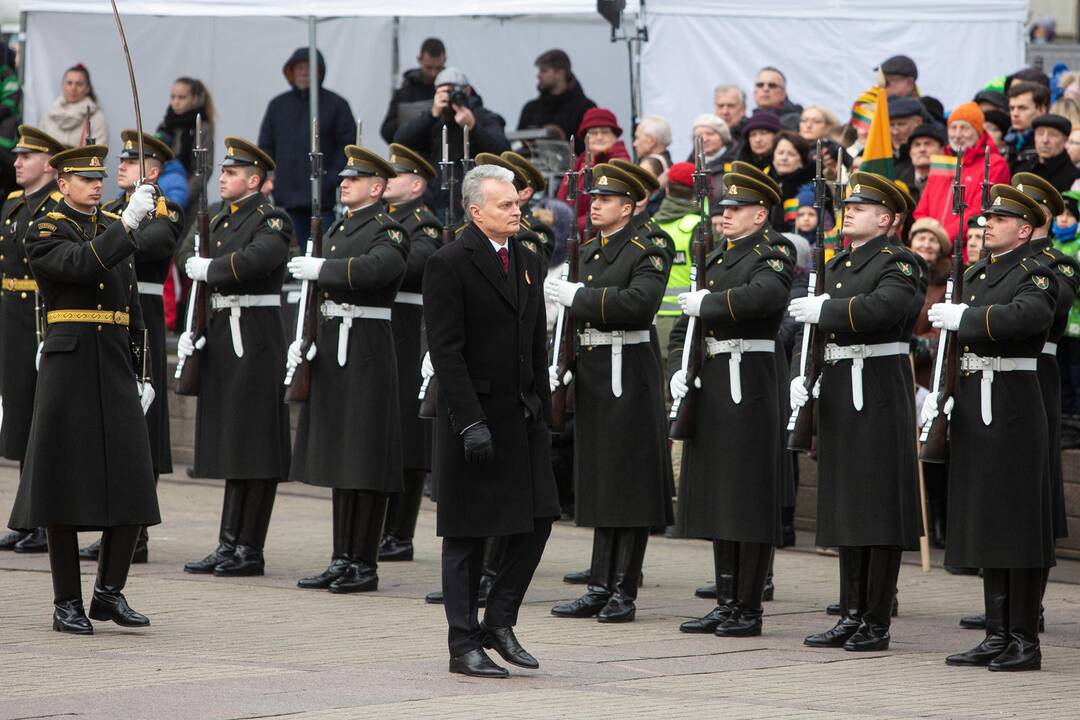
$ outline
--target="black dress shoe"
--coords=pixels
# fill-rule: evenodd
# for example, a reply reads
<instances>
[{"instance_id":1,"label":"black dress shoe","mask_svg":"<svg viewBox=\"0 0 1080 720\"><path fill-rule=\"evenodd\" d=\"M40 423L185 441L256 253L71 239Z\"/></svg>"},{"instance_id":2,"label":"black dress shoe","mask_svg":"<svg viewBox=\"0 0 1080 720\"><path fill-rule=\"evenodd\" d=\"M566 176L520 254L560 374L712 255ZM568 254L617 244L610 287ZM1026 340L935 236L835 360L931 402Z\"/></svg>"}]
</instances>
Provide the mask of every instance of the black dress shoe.
<instances>
[{"instance_id":1,"label":"black dress shoe","mask_svg":"<svg viewBox=\"0 0 1080 720\"><path fill-rule=\"evenodd\" d=\"M240 577L261 576L265 574L265 561L262 551L241 545L237 546L235 554L224 560L213 569L213 574L218 577Z\"/></svg>"},{"instance_id":2,"label":"black dress shoe","mask_svg":"<svg viewBox=\"0 0 1080 720\"><path fill-rule=\"evenodd\" d=\"M133 610L128 604L123 594L118 590L113 590L106 588L95 587L94 593L90 607L89 615L93 620L112 621L123 627L145 627L150 625L150 620L144 615Z\"/></svg>"},{"instance_id":3,"label":"black dress shoe","mask_svg":"<svg viewBox=\"0 0 1080 720\"><path fill-rule=\"evenodd\" d=\"M848 640L860 628L860 623L856 620L844 617L831 630L811 635L804 638L804 644L811 647L832 648L843 647Z\"/></svg>"},{"instance_id":4,"label":"black dress shoe","mask_svg":"<svg viewBox=\"0 0 1080 720\"><path fill-rule=\"evenodd\" d=\"M626 623L631 622L635 619L636 613L636 608L634 600L625 594L615 592L597 615L598 622L605 623Z\"/></svg>"},{"instance_id":5,"label":"black dress shoe","mask_svg":"<svg viewBox=\"0 0 1080 720\"><path fill-rule=\"evenodd\" d=\"M959 627L966 629L975 629L984 630L986 625L986 619L984 614L973 614L975 615L962 616L959 621Z\"/></svg>"},{"instance_id":6,"label":"black dress shoe","mask_svg":"<svg viewBox=\"0 0 1080 720\"><path fill-rule=\"evenodd\" d=\"M495 649L504 660L514 665L529 669L539 669L539 662L520 645L511 627L488 627L482 621L480 625L485 634L484 647Z\"/></svg>"},{"instance_id":7,"label":"black dress shoe","mask_svg":"<svg viewBox=\"0 0 1080 720\"><path fill-rule=\"evenodd\" d=\"M584 585L588 583L592 569L587 569L580 571L571 572L564 575L563 580L564 583L575 585Z\"/></svg>"},{"instance_id":8,"label":"black dress shoe","mask_svg":"<svg viewBox=\"0 0 1080 720\"><path fill-rule=\"evenodd\" d=\"M424 599L426 604L436 604L441 605L445 602L442 590L436 590L427 594Z\"/></svg>"},{"instance_id":9,"label":"black dress shoe","mask_svg":"<svg viewBox=\"0 0 1080 720\"><path fill-rule=\"evenodd\" d=\"M391 535L386 535L380 544L378 555L378 560L386 562L403 561L412 561L414 557L414 546L412 540L401 540Z\"/></svg>"},{"instance_id":10,"label":"black dress shoe","mask_svg":"<svg viewBox=\"0 0 1080 720\"><path fill-rule=\"evenodd\" d=\"M942 567L949 573L955 575L979 575L979 568L969 568L954 566L946 564Z\"/></svg>"},{"instance_id":11,"label":"black dress shoe","mask_svg":"<svg viewBox=\"0 0 1080 720\"><path fill-rule=\"evenodd\" d=\"M1004 635L987 635L983 641L969 651L948 656L945 661L948 666L987 666L1005 650L1009 643L1009 638Z\"/></svg>"},{"instance_id":12,"label":"black dress shoe","mask_svg":"<svg viewBox=\"0 0 1080 720\"><path fill-rule=\"evenodd\" d=\"M28 533L21 531L12 531L0 537L0 551L12 551L17 543L30 533Z\"/></svg>"},{"instance_id":13,"label":"black dress shoe","mask_svg":"<svg viewBox=\"0 0 1080 720\"><path fill-rule=\"evenodd\" d=\"M54 604L53 629L59 632L83 635L93 635L93 628L84 611L82 599L57 602Z\"/></svg>"},{"instance_id":14,"label":"black dress shoe","mask_svg":"<svg viewBox=\"0 0 1080 720\"><path fill-rule=\"evenodd\" d=\"M376 591L378 587L378 576L376 570L364 563L355 562L350 564L345 572L328 586L329 592L337 594L345 594Z\"/></svg>"},{"instance_id":15,"label":"black dress shoe","mask_svg":"<svg viewBox=\"0 0 1080 720\"><path fill-rule=\"evenodd\" d=\"M1002 653L989 663L988 667L989 671L1002 672L1035 671L1041 670L1041 650L1038 640L1032 640L1012 632L1009 644Z\"/></svg>"},{"instance_id":16,"label":"black dress shoe","mask_svg":"<svg viewBox=\"0 0 1080 720\"><path fill-rule=\"evenodd\" d=\"M730 616L732 609L730 606L717 606L705 616L701 618L689 620L681 624L679 627L680 632L692 634L708 634L713 633L720 624Z\"/></svg>"},{"instance_id":17,"label":"black dress shoe","mask_svg":"<svg viewBox=\"0 0 1080 720\"><path fill-rule=\"evenodd\" d=\"M349 561L344 558L334 558L326 569L319 575L304 577L297 581L298 587L306 589L327 589L331 584L345 573L349 566Z\"/></svg>"},{"instance_id":18,"label":"black dress shoe","mask_svg":"<svg viewBox=\"0 0 1080 720\"><path fill-rule=\"evenodd\" d=\"M883 651L889 649L890 639L889 629L885 626L863 621L853 635L843 645L844 651L859 652Z\"/></svg>"},{"instance_id":19,"label":"black dress shoe","mask_svg":"<svg viewBox=\"0 0 1080 720\"><path fill-rule=\"evenodd\" d=\"M235 546L230 545L220 544L217 549L204 558L200 560L190 562L184 565L183 571L194 574L211 574L217 566L229 559L233 558L236 550Z\"/></svg>"},{"instance_id":20,"label":"black dress shoe","mask_svg":"<svg viewBox=\"0 0 1080 720\"><path fill-rule=\"evenodd\" d=\"M449 659L449 672L473 677L490 678L504 678L509 676L509 672L504 668L494 663L482 649L474 649L462 655Z\"/></svg>"},{"instance_id":21,"label":"black dress shoe","mask_svg":"<svg viewBox=\"0 0 1080 720\"><path fill-rule=\"evenodd\" d=\"M100 540L98 540L93 542L89 545L79 550L79 558L83 561L91 561L95 562L98 560L100 549Z\"/></svg>"},{"instance_id":22,"label":"black dress shoe","mask_svg":"<svg viewBox=\"0 0 1080 720\"><path fill-rule=\"evenodd\" d=\"M586 618L596 616L606 605L611 596L609 593L590 591L579 598L568 603L562 603L551 607L551 614L557 617L572 618Z\"/></svg>"},{"instance_id":23,"label":"black dress shoe","mask_svg":"<svg viewBox=\"0 0 1080 720\"><path fill-rule=\"evenodd\" d=\"M751 610L743 608L736 610L723 622L715 629L714 634L720 637L745 637L760 636L762 632L762 613L761 609Z\"/></svg>"},{"instance_id":24,"label":"black dress shoe","mask_svg":"<svg viewBox=\"0 0 1080 720\"><path fill-rule=\"evenodd\" d=\"M14 552L27 554L36 553L44 553L48 551L47 538L44 528L37 528L29 533L15 544L13 548Z\"/></svg>"},{"instance_id":25,"label":"black dress shoe","mask_svg":"<svg viewBox=\"0 0 1080 720\"><path fill-rule=\"evenodd\" d=\"M696 589L694 594L697 597L705 599L716 599L717 595L717 587L715 583L709 583Z\"/></svg>"},{"instance_id":26,"label":"black dress shoe","mask_svg":"<svg viewBox=\"0 0 1080 720\"><path fill-rule=\"evenodd\" d=\"M840 607L840 603L832 603L827 606L826 610L826 614L830 616L838 616L841 614Z\"/></svg>"}]
</instances>

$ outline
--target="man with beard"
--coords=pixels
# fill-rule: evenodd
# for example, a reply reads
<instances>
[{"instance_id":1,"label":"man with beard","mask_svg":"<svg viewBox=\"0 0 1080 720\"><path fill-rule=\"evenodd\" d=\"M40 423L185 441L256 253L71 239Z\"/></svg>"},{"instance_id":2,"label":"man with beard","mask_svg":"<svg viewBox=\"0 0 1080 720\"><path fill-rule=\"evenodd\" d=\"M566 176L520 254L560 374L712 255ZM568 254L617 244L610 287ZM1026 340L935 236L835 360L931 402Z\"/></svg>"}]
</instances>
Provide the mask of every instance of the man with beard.
<instances>
[{"instance_id":1,"label":"man with beard","mask_svg":"<svg viewBox=\"0 0 1080 720\"><path fill-rule=\"evenodd\" d=\"M585 95L576 76L572 73L570 60L567 54L558 48L541 53L534 62L537 69L537 89L541 95L523 105L518 124L518 129L544 128L553 126L559 129L563 139L568 139L579 128L584 112L597 105ZM584 138L576 138L579 145L576 151L583 149Z\"/></svg>"}]
</instances>

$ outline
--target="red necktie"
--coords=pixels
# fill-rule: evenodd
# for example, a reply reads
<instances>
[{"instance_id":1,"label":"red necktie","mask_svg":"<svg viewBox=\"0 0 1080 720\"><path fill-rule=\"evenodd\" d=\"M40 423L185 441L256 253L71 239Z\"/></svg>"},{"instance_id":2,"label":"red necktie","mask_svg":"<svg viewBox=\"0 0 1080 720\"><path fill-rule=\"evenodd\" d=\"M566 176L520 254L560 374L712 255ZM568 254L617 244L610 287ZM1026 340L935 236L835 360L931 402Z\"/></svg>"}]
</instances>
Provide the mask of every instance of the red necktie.
<instances>
[{"instance_id":1,"label":"red necktie","mask_svg":"<svg viewBox=\"0 0 1080 720\"><path fill-rule=\"evenodd\" d=\"M507 248L504 246L497 251L497 254L501 263L504 273L509 273L509 260Z\"/></svg>"}]
</instances>

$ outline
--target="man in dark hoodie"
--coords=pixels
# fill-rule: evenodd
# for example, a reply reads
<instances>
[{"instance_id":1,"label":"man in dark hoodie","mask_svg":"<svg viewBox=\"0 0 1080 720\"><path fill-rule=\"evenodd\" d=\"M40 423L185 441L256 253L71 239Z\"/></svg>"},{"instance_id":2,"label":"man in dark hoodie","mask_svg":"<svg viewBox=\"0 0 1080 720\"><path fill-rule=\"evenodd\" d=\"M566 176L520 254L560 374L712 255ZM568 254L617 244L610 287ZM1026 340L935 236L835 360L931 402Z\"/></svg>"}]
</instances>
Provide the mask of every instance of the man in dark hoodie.
<instances>
[{"instance_id":1,"label":"man in dark hoodie","mask_svg":"<svg viewBox=\"0 0 1080 720\"><path fill-rule=\"evenodd\" d=\"M394 91L386 114L380 128L380 135L387 144L394 142L394 137L398 129L410 120L428 110L435 95L435 79L444 68L446 63L446 51L443 42L437 38L428 38L423 41L417 59L418 67L407 70L403 75L401 86Z\"/></svg>"},{"instance_id":2,"label":"man in dark hoodie","mask_svg":"<svg viewBox=\"0 0 1080 720\"><path fill-rule=\"evenodd\" d=\"M311 86L308 47L301 47L294 52L283 67L283 73L291 86L290 90L272 99L263 117L257 145L275 160L277 169L274 175L274 202L289 214L298 245L303 252L308 240L311 215L309 90ZM355 141L356 125L349 104L344 98L322 86L327 71L321 51L317 55L318 68L319 146L324 158L324 172L321 190L321 204L324 227L332 223L338 173L345 167L344 147Z\"/></svg>"},{"instance_id":3,"label":"man in dark hoodie","mask_svg":"<svg viewBox=\"0 0 1080 720\"><path fill-rule=\"evenodd\" d=\"M578 129L585 111L596 106L595 102L586 97L576 77L572 74L570 59L563 50L553 49L540 54L534 62L537 69L537 85L540 95L523 106L518 123L518 130L555 126L561 130L565 140ZM584 138L577 138L582 143ZM584 149L583 144L579 151Z\"/></svg>"}]
</instances>

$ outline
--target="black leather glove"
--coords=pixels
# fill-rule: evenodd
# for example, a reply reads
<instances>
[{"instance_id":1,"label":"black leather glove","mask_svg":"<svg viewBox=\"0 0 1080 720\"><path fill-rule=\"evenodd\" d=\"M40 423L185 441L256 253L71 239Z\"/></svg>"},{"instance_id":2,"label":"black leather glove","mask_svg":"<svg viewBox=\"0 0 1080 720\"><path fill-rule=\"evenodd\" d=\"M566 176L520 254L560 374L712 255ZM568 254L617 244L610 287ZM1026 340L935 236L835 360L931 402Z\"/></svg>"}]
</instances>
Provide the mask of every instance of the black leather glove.
<instances>
[{"instance_id":1,"label":"black leather glove","mask_svg":"<svg viewBox=\"0 0 1080 720\"><path fill-rule=\"evenodd\" d=\"M463 434L464 451L466 460L471 463L485 467L493 458L494 452L491 433L485 422L481 421L467 429Z\"/></svg>"}]
</instances>

